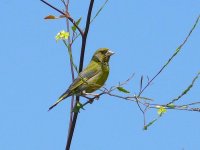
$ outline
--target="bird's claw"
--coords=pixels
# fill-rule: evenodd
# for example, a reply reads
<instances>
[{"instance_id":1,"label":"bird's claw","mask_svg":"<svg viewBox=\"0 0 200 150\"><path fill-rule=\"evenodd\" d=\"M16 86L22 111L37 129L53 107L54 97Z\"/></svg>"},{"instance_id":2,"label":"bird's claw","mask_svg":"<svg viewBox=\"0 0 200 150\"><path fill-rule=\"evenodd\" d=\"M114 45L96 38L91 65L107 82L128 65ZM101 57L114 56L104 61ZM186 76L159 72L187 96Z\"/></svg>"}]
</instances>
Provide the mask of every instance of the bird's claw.
<instances>
[{"instance_id":1,"label":"bird's claw","mask_svg":"<svg viewBox=\"0 0 200 150\"><path fill-rule=\"evenodd\" d=\"M100 96L99 95L95 95L95 99L98 100L99 100Z\"/></svg>"},{"instance_id":2,"label":"bird's claw","mask_svg":"<svg viewBox=\"0 0 200 150\"><path fill-rule=\"evenodd\" d=\"M94 99L89 99L89 103L92 104L94 101Z\"/></svg>"}]
</instances>

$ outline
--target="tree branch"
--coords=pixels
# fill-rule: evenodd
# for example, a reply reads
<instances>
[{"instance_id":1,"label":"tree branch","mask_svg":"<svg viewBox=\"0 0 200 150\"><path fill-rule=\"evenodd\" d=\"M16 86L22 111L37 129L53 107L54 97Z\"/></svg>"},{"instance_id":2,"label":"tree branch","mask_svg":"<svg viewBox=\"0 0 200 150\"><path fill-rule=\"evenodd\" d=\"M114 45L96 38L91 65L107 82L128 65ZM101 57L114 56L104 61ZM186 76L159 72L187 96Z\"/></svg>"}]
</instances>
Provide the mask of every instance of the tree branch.
<instances>
[{"instance_id":1,"label":"tree branch","mask_svg":"<svg viewBox=\"0 0 200 150\"><path fill-rule=\"evenodd\" d=\"M90 22L92 10L94 2L94 0L91 0L90 3L87 16L86 25L84 33L82 39L81 53L80 58L79 72L81 72L83 67L84 58L85 50L87 39L88 32L90 27Z\"/></svg>"},{"instance_id":2,"label":"tree branch","mask_svg":"<svg viewBox=\"0 0 200 150\"><path fill-rule=\"evenodd\" d=\"M68 50L68 51L70 58L70 67L71 71L72 81L73 82L75 78L74 74L73 61L72 50L71 39L74 39L72 38L74 37L70 38L71 34L70 35L68 39L68 47L67 44L64 42ZM67 138L69 135L69 133L72 125L73 117L73 113L72 111L74 107L74 103L75 99L74 98L74 94L71 99L70 114L69 124L68 129L68 134ZM64 5L66 10L66 15L69 10L69 2L71 1L67 0L67 2L64 1L64 0L60 0L62 1ZM69 32L70 34L70 27L69 20L70 19L66 18L67 32Z\"/></svg>"},{"instance_id":3,"label":"tree branch","mask_svg":"<svg viewBox=\"0 0 200 150\"><path fill-rule=\"evenodd\" d=\"M154 77L149 81L148 82L144 88L140 91L138 95L140 96L145 90L154 80L168 65L173 59L180 51L183 46L184 46L194 30L200 18L200 15L199 15L194 24L192 28L184 40L176 50L175 52L169 59L162 67Z\"/></svg>"},{"instance_id":4,"label":"tree branch","mask_svg":"<svg viewBox=\"0 0 200 150\"><path fill-rule=\"evenodd\" d=\"M68 12L66 13L63 12L57 8L53 6L44 0L39 0L41 1L50 7L57 11L63 15L68 19L69 19L70 22L77 28L83 38L83 33L84 35L83 31L79 28L80 27L76 25L76 21L70 16Z\"/></svg>"},{"instance_id":5,"label":"tree branch","mask_svg":"<svg viewBox=\"0 0 200 150\"><path fill-rule=\"evenodd\" d=\"M86 45L88 32L89 32L90 22L92 10L94 2L94 0L91 0L90 3L87 16L86 25L84 33L82 33L82 41L81 52L80 56L79 69L79 74L82 71L83 67L84 58ZM66 150L70 150L71 143L73 136L74 130L75 128L78 115L78 112L74 112L73 114L73 118L71 127L69 131L66 147ZM78 96L76 96L76 101L75 108L76 106L79 101L80 97Z\"/></svg>"}]
</instances>

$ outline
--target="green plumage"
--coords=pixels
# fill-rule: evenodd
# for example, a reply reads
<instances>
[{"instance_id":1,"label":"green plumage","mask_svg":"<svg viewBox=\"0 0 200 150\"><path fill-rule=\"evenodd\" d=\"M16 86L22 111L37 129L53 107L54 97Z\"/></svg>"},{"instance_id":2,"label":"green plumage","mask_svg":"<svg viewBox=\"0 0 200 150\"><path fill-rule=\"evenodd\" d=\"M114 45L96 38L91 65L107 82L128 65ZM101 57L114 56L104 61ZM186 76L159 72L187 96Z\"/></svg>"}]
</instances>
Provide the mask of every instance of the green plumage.
<instances>
[{"instance_id":1,"label":"green plumage","mask_svg":"<svg viewBox=\"0 0 200 150\"><path fill-rule=\"evenodd\" d=\"M54 107L60 102L66 98L73 95L82 95L84 91L84 93L91 93L97 90L104 85L105 81L106 81L109 74L109 60L111 55L115 53L112 52L106 48L99 48L94 54L89 64L88 65L79 75L69 87L67 91L60 96L56 103L52 105L49 109L50 110Z\"/></svg>"}]
</instances>

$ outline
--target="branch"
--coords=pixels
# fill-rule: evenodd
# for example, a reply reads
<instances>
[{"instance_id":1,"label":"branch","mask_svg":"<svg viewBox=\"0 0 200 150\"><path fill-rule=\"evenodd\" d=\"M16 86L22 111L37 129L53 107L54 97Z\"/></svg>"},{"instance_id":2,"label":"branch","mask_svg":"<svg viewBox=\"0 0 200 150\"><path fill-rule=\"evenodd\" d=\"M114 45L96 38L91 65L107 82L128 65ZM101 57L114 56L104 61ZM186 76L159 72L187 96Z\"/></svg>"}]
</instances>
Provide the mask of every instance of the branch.
<instances>
[{"instance_id":1,"label":"branch","mask_svg":"<svg viewBox=\"0 0 200 150\"><path fill-rule=\"evenodd\" d=\"M65 41L63 41L66 46L67 47L70 58L70 67L71 71L72 81L73 82L75 78L74 74L74 70L73 65L74 67L72 52L71 37L70 39L71 33L69 37L68 39L68 43L67 45ZM75 98L74 100L74 94L71 99L70 114L69 124L68 129L68 135L69 137L69 133L72 125L73 119L73 113L72 111L74 107L74 102ZM69 2L71 1L67 0L67 2L63 1L65 0L60 0L62 1L64 5L66 10L66 14L67 14L69 7ZM70 27L69 20L70 19L66 18L67 32L69 32L70 34ZM72 38L73 40L73 37Z\"/></svg>"},{"instance_id":2,"label":"branch","mask_svg":"<svg viewBox=\"0 0 200 150\"><path fill-rule=\"evenodd\" d=\"M96 18L105 6L107 4L108 0L105 0L105 1L101 7L100 8L95 15L91 20L90 23L92 23Z\"/></svg>"},{"instance_id":3,"label":"branch","mask_svg":"<svg viewBox=\"0 0 200 150\"><path fill-rule=\"evenodd\" d=\"M70 16L68 12L66 13L63 12L57 8L50 4L44 0L39 0L41 1L50 7L57 11L63 15L68 19L69 19L69 20L79 31L82 37L83 37L83 33L84 35L83 31L79 28L80 27L76 25L76 21Z\"/></svg>"},{"instance_id":4,"label":"branch","mask_svg":"<svg viewBox=\"0 0 200 150\"><path fill-rule=\"evenodd\" d=\"M85 50L87 39L88 32L90 27L90 22L92 10L94 2L94 0L91 0L90 3L87 16L86 25L84 33L82 37L82 41L81 52L80 59L79 72L81 72L83 67L84 58Z\"/></svg>"},{"instance_id":5,"label":"branch","mask_svg":"<svg viewBox=\"0 0 200 150\"><path fill-rule=\"evenodd\" d=\"M107 4L108 0L105 0L105 2L103 4L96 13L92 19L89 20L91 20L90 23L91 25L92 23L100 13L105 6ZM72 41L71 44L80 36L80 33L76 35Z\"/></svg>"},{"instance_id":6,"label":"branch","mask_svg":"<svg viewBox=\"0 0 200 150\"><path fill-rule=\"evenodd\" d=\"M139 107L143 114L144 120L145 122L145 114L148 108L152 108L157 109L162 106L163 107L166 109L175 110L195 111L196 111L200 112L200 107L190 107L196 105L200 105L200 101L198 102L194 102L182 105L172 105L172 106L168 104L155 104L151 103L152 100L147 98L141 97L135 96L137 95L131 96L124 96L116 94L111 93L116 90L116 87L114 91L113 88L108 89L104 87L104 90L100 90L103 91L99 94L91 98L84 95L82 96L87 99L89 100L82 104L82 106L85 106L92 103L95 99L99 99L102 95L107 95L118 98L124 100L131 101L144 106L144 109L141 108L141 106Z\"/></svg>"},{"instance_id":7,"label":"branch","mask_svg":"<svg viewBox=\"0 0 200 150\"><path fill-rule=\"evenodd\" d=\"M169 101L168 105L173 103L179 100L180 99L189 92L198 78L200 74L200 71L193 79L191 83L181 94L182 95L180 95L176 98L174 98L170 103Z\"/></svg>"},{"instance_id":8,"label":"branch","mask_svg":"<svg viewBox=\"0 0 200 150\"><path fill-rule=\"evenodd\" d=\"M90 3L87 16L86 25L84 33L82 33L82 41L81 52L80 57L79 70L79 74L82 71L83 67L84 57L86 44L88 32L89 32L90 22L92 10L94 2L94 0L91 0ZM74 131L75 128L78 115L78 112L74 112L73 117L72 124L70 129L69 132L66 146L66 150L70 150L70 147ZM75 107L79 101L80 97L78 96L76 96L76 102ZM76 23L75 24L76 26Z\"/></svg>"},{"instance_id":9,"label":"branch","mask_svg":"<svg viewBox=\"0 0 200 150\"><path fill-rule=\"evenodd\" d=\"M196 21L193 26L189 33L185 39L182 43L176 50L175 52L163 66L153 78L149 81L148 82L144 88L140 91L138 95L140 96L145 90L154 80L168 65L173 59L180 51L181 49L185 44L194 30L200 18L200 16L198 16L198 19L197 17Z\"/></svg>"}]
</instances>

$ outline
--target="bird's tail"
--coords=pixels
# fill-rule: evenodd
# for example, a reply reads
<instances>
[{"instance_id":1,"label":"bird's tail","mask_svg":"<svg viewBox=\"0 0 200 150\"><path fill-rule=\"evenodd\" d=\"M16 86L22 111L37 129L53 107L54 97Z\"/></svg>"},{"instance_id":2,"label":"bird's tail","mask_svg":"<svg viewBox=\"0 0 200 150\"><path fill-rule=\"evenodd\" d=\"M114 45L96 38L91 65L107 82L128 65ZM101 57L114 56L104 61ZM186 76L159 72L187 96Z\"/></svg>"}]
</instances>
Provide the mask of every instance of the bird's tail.
<instances>
[{"instance_id":1,"label":"bird's tail","mask_svg":"<svg viewBox=\"0 0 200 150\"><path fill-rule=\"evenodd\" d=\"M66 92L62 94L56 102L50 107L49 106L49 110L47 111L49 111L53 108L59 103L66 98L70 96L69 93L69 91L66 91Z\"/></svg>"}]
</instances>

